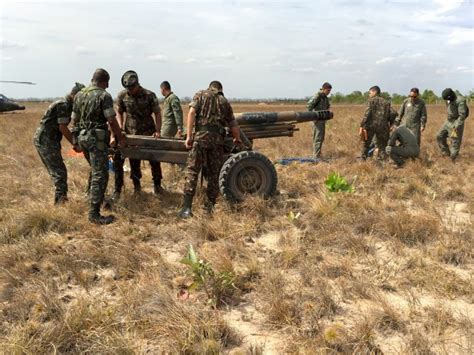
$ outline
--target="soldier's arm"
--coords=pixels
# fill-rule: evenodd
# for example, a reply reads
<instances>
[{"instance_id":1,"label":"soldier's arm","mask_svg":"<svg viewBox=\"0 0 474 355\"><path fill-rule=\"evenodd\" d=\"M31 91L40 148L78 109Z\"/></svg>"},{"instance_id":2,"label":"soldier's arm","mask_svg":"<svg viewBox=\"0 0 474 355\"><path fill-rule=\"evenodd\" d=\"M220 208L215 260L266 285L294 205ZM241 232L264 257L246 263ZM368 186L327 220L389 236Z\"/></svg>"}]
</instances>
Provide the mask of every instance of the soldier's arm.
<instances>
[{"instance_id":1,"label":"soldier's arm","mask_svg":"<svg viewBox=\"0 0 474 355\"><path fill-rule=\"evenodd\" d=\"M401 121L405 113L405 104L406 102L404 101L401 106L400 109L399 115L398 116L395 120L395 125L398 126L401 124Z\"/></svg>"},{"instance_id":2,"label":"soldier's arm","mask_svg":"<svg viewBox=\"0 0 474 355\"><path fill-rule=\"evenodd\" d=\"M316 108L319 103L320 99L319 95L314 95L308 102L307 107L308 111L312 111L316 109Z\"/></svg>"},{"instance_id":3,"label":"soldier's arm","mask_svg":"<svg viewBox=\"0 0 474 355\"><path fill-rule=\"evenodd\" d=\"M113 135L119 142L122 147L125 146L125 137L122 133L118 122L116 117L116 113L113 106L113 102L112 97L107 93L103 98L102 104L102 108L103 114L107 120Z\"/></svg>"},{"instance_id":4,"label":"soldier's arm","mask_svg":"<svg viewBox=\"0 0 474 355\"><path fill-rule=\"evenodd\" d=\"M151 97L151 107L154 114L155 132L153 136L159 139L161 130L162 122L161 110L160 109L159 102L155 94L153 93Z\"/></svg>"},{"instance_id":5,"label":"soldier's arm","mask_svg":"<svg viewBox=\"0 0 474 355\"><path fill-rule=\"evenodd\" d=\"M69 110L68 110L66 105L59 103L56 108L57 122L59 126L59 129L62 134L71 144L71 145L75 145L73 143L72 134L68 127L69 122L70 123L71 119L71 115Z\"/></svg>"},{"instance_id":6,"label":"soldier's arm","mask_svg":"<svg viewBox=\"0 0 474 355\"><path fill-rule=\"evenodd\" d=\"M458 115L459 115L455 122L455 128L457 128L462 125L467 117L467 108L466 103L463 99L458 105Z\"/></svg>"},{"instance_id":7,"label":"soldier's arm","mask_svg":"<svg viewBox=\"0 0 474 355\"><path fill-rule=\"evenodd\" d=\"M228 111L226 120L229 127L231 131L231 134L233 138L234 144L238 144L241 145L242 141L240 135L240 128L234 116L232 106L228 103L227 102L228 107Z\"/></svg>"},{"instance_id":8,"label":"soldier's arm","mask_svg":"<svg viewBox=\"0 0 474 355\"><path fill-rule=\"evenodd\" d=\"M185 145L187 149L192 149L193 137L192 131L193 132L196 115L196 111L195 107L191 106L187 116L186 129L188 134L186 140Z\"/></svg>"},{"instance_id":9,"label":"soldier's arm","mask_svg":"<svg viewBox=\"0 0 474 355\"><path fill-rule=\"evenodd\" d=\"M427 111L425 103L422 104L422 105L420 121L421 123L421 131L425 131L424 130L426 126L427 120Z\"/></svg>"},{"instance_id":10,"label":"soldier's arm","mask_svg":"<svg viewBox=\"0 0 474 355\"><path fill-rule=\"evenodd\" d=\"M370 102L368 102L361 122L360 127L364 129L367 129L371 122L370 123L371 117L371 107Z\"/></svg>"},{"instance_id":11,"label":"soldier's arm","mask_svg":"<svg viewBox=\"0 0 474 355\"><path fill-rule=\"evenodd\" d=\"M171 103L171 108L172 108L176 124L178 128L178 131L183 131L183 113L180 102L178 98L175 98Z\"/></svg>"},{"instance_id":12,"label":"soldier's arm","mask_svg":"<svg viewBox=\"0 0 474 355\"><path fill-rule=\"evenodd\" d=\"M391 135L388 141L387 145L390 146L395 146L396 143L398 139L398 132L396 129Z\"/></svg>"}]
</instances>

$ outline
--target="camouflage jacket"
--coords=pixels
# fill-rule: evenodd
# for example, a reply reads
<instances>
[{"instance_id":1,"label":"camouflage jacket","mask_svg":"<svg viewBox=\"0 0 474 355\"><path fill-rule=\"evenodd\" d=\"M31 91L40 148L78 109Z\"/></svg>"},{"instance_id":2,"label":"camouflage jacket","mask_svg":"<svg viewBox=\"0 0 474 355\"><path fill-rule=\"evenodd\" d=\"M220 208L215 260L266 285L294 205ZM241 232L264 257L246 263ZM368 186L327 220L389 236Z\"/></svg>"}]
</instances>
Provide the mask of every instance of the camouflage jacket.
<instances>
[{"instance_id":1,"label":"camouflage jacket","mask_svg":"<svg viewBox=\"0 0 474 355\"><path fill-rule=\"evenodd\" d=\"M467 117L468 117L469 111L465 98L461 96L462 97L457 97L455 101L447 101L447 119L449 122L453 122L455 127L458 127L462 125Z\"/></svg>"},{"instance_id":2,"label":"camouflage jacket","mask_svg":"<svg viewBox=\"0 0 474 355\"><path fill-rule=\"evenodd\" d=\"M42 131L43 136L45 136L51 141L60 142L62 138L62 134L59 129L59 124L63 124L67 125L70 123L72 111L72 101L65 98L63 98L56 101L49 106L47 110L44 114L41 120L39 129Z\"/></svg>"},{"instance_id":3,"label":"camouflage jacket","mask_svg":"<svg viewBox=\"0 0 474 355\"><path fill-rule=\"evenodd\" d=\"M391 106L389 101L379 96L376 96L368 99L367 105L360 127L365 129L380 128L388 127L391 120Z\"/></svg>"},{"instance_id":4,"label":"camouflage jacket","mask_svg":"<svg viewBox=\"0 0 474 355\"><path fill-rule=\"evenodd\" d=\"M160 109L159 102L155 94L151 91L140 87L139 93L135 96L130 95L127 90L123 90L118 94L117 103L117 111L122 114L125 112L126 114L124 129L127 134L152 135L156 132L156 127L154 119L152 115L154 113L160 113Z\"/></svg>"},{"instance_id":5,"label":"camouflage jacket","mask_svg":"<svg viewBox=\"0 0 474 355\"><path fill-rule=\"evenodd\" d=\"M329 98L321 91L317 93L308 101L307 106L308 111L310 111L329 110L330 106Z\"/></svg>"},{"instance_id":6,"label":"camouflage jacket","mask_svg":"<svg viewBox=\"0 0 474 355\"><path fill-rule=\"evenodd\" d=\"M166 96L163 103L162 127L176 126L178 129L183 130L183 113L180 102L179 98L172 92Z\"/></svg>"},{"instance_id":7,"label":"camouflage jacket","mask_svg":"<svg viewBox=\"0 0 474 355\"><path fill-rule=\"evenodd\" d=\"M408 98L404 100L401 106L399 116L396 121L396 124L399 125L403 118L405 125L409 128L422 127L426 127L427 117L427 113L426 106L423 100L418 98L414 100Z\"/></svg>"},{"instance_id":8,"label":"camouflage jacket","mask_svg":"<svg viewBox=\"0 0 474 355\"><path fill-rule=\"evenodd\" d=\"M395 129L391 135L388 142L388 146L394 146L398 143L401 146L411 148L418 148L418 146L417 139L410 129L409 130L406 126L402 125Z\"/></svg>"},{"instance_id":9,"label":"camouflage jacket","mask_svg":"<svg viewBox=\"0 0 474 355\"><path fill-rule=\"evenodd\" d=\"M101 88L92 85L82 90L75 96L72 112L72 117L75 127L82 129L108 129L107 122L108 118L115 117L115 112L113 106L113 99L107 91Z\"/></svg>"}]
</instances>

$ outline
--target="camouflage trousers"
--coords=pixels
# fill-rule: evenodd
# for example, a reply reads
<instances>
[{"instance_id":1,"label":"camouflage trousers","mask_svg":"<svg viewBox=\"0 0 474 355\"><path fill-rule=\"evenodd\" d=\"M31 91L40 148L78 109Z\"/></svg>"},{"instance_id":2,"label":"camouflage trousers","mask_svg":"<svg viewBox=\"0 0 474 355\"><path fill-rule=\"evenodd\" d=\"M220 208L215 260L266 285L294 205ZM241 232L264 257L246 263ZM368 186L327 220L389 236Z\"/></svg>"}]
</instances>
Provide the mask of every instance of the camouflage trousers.
<instances>
[{"instance_id":1,"label":"camouflage trousers","mask_svg":"<svg viewBox=\"0 0 474 355\"><path fill-rule=\"evenodd\" d=\"M125 160L121 155L120 151L116 151L113 156L113 164L115 177L114 180L115 192L121 192L122 188L124 184L124 172L123 167ZM130 177L134 183L134 184L138 184L142 176L141 167L141 160L129 159L131 171L130 172ZM162 178L162 173L161 166L160 162L153 161L149 161L151 167L152 177L155 185L160 185Z\"/></svg>"},{"instance_id":2,"label":"camouflage trousers","mask_svg":"<svg viewBox=\"0 0 474 355\"><path fill-rule=\"evenodd\" d=\"M368 157L369 149L372 142L375 137L375 146L378 150L379 154L378 155L378 159L384 159L385 157L386 148L389 138L389 129L387 125L387 127L383 126L384 127L375 127L367 129L367 140L361 142L361 157L365 159Z\"/></svg>"},{"instance_id":3,"label":"camouflage trousers","mask_svg":"<svg viewBox=\"0 0 474 355\"><path fill-rule=\"evenodd\" d=\"M107 144L108 140L108 133L104 130L89 130L79 135L78 142L83 151L84 155L88 161L91 167L89 198L91 205L98 205L102 204L107 187L109 175L108 168L109 157L108 156L108 148Z\"/></svg>"},{"instance_id":4,"label":"camouflage trousers","mask_svg":"<svg viewBox=\"0 0 474 355\"><path fill-rule=\"evenodd\" d=\"M224 148L222 144L217 144L207 141L195 140L191 149L188 155L186 171L185 172L185 179L184 194L187 195L194 196L196 192L196 188L198 181L199 174L202 170L202 174L206 176L207 182L207 188L206 193L210 202L215 203L219 193L218 181L221 168L222 168L224 155Z\"/></svg>"},{"instance_id":5,"label":"camouflage trousers","mask_svg":"<svg viewBox=\"0 0 474 355\"><path fill-rule=\"evenodd\" d=\"M437 142L442 154L449 156L454 160L459 154L460 149L462 141L464 128L464 123L457 128L455 137L452 135L454 128L454 122L446 121L443 125L439 131L437 135ZM450 145L448 145L448 136L450 139Z\"/></svg>"},{"instance_id":6,"label":"camouflage trousers","mask_svg":"<svg viewBox=\"0 0 474 355\"><path fill-rule=\"evenodd\" d=\"M412 158L416 158L419 156L419 152L420 152L418 147L414 147L394 146L387 146L386 148L386 152L395 163L399 166L403 165L406 159Z\"/></svg>"},{"instance_id":7,"label":"camouflage trousers","mask_svg":"<svg viewBox=\"0 0 474 355\"><path fill-rule=\"evenodd\" d=\"M313 124L313 152L315 157L320 157L321 155L322 145L324 141L325 137L325 131L326 121L318 121Z\"/></svg>"},{"instance_id":8,"label":"camouflage trousers","mask_svg":"<svg viewBox=\"0 0 474 355\"><path fill-rule=\"evenodd\" d=\"M34 144L41 159L53 181L55 188L55 194L57 198L67 196L68 189L67 182L67 170L62 157L61 152L61 145L57 142L44 143L35 138Z\"/></svg>"}]
</instances>

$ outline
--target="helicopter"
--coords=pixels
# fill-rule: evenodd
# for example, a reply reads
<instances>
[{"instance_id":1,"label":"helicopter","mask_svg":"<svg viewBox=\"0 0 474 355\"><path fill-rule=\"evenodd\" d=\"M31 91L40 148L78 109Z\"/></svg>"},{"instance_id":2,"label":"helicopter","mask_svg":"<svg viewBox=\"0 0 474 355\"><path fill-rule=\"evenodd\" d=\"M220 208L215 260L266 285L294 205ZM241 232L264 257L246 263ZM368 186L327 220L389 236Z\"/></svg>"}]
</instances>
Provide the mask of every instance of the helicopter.
<instances>
[{"instance_id":1,"label":"helicopter","mask_svg":"<svg viewBox=\"0 0 474 355\"><path fill-rule=\"evenodd\" d=\"M13 111L18 110L25 110L25 106L21 105L18 104L2 94L0 94L0 113ZM36 85L35 83L23 81L10 81L0 80L0 83L22 84L27 85Z\"/></svg>"}]
</instances>

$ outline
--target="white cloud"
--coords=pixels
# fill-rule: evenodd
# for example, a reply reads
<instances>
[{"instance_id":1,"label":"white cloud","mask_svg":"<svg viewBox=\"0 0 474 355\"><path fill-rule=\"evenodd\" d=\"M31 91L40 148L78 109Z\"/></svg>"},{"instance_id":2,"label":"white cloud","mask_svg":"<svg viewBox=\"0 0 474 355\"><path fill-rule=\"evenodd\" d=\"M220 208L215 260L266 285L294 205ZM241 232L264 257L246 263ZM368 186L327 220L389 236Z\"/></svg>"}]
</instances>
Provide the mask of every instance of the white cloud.
<instances>
[{"instance_id":1,"label":"white cloud","mask_svg":"<svg viewBox=\"0 0 474 355\"><path fill-rule=\"evenodd\" d=\"M81 55L91 55L95 53L95 51L87 47L81 46L76 46L74 50L76 54Z\"/></svg>"},{"instance_id":2,"label":"white cloud","mask_svg":"<svg viewBox=\"0 0 474 355\"><path fill-rule=\"evenodd\" d=\"M127 38L123 41L127 44L132 44L136 43L137 40L134 38Z\"/></svg>"},{"instance_id":3,"label":"white cloud","mask_svg":"<svg viewBox=\"0 0 474 355\"><path fill-rule=\"evenodd\" d=\"M451 16L447 15L453 11L459 8L463 4L464 0L433 0L433 4L437 7L435 9L422 12L422 13L417 16L417 20L424 22L439 22L444 20Z\"/></svg>"},{"instance_id":4,"label":"white cloud","mask_svg":"<svg viewBox=\"0 0 474 355\"><path fill-rule=\"evenodd\" d=\"M26 48L26 45L23 43L15 41L8 40L1 38L0 39L0 49L22 49Z\"/></svg>"},{"instance_id":5,"label":"white cloud","mask_svg":"<svg viewBox=\"0 0 474 355\"><path fill-rule=\"evenodd\" d=\"M219 55L219 58L227 60L237 60L239 59L237 55L236 56L233 52L227 51L229 52L224 52Z\"/></svg>"},{"instance_id":6,"label":"white cloud","mask_svg":"<svg viewBox=\"0 0 474 355\"><path fill-rule=\"evenodd\" d=\"M0 54L0 61L11 61L13 58L9 56L4 56Z\"/></svg>"},{"instance_id":7,"label":"white cloud","mask_svg":"<svg viewBox=\"0 0 474 355\"><path fill-rule=\"evenodd\" d=\"M151 55L146 58L147 60L152 61L161 62L165 62L169 59L168 58L166 55L158 54L154 54L156 55Z\"/></svg>"},{"instance_id":8,"label":"white cloud","mask_svg":"<svg viewBox=\"0 0 474 355\"><path fill-rule=\"evenodd\" d=\"M318 70L312 67L305 67L303 68L293 68L290 70L294 72L305 73L313 73L318 72Z\"/></svg>"},{"instance_id":9,"label":"white cloud","mask_svg":"<svg viewBox=\"0 0 474 355\"><path fill-rule=\"evenodd\" d=\"M330 60L325 63L326 66L342 66L349 65L353 64L352 61L351 61L347 59L338 58L336 59Z\"/></svg>"},{"instance_id":10,"label":"white cloud","mask_svg":"<svg viewBox=\"0 0 474 355\"><path fill-rule=\"evenodd\" d=\"M193 64L198 62L197 59L191 57L191 58L186 59L184 62L187 64Z\"/></svg>"},{"instance_id":11,"label":"white cloud","mask_svg":"<svg viewBox=\"0 0 474 355\"><path fill-rule=\"evenodd\" d=\"M384 57L376 61L376 64L382 64L391 62L395 61L396 58L394 57Z\"/></svg>"},{"instance_id":12,"label":"white cloud","mask_svg":"<svg viewBox=\"0 0 474 355\"><path fill-rule=\"evenodd\" d=\"M453 30L450 34L448 39L448 43L451 44L455 45L474 41L474 28L460 28Z\"/></svg>"}]
</instances>

